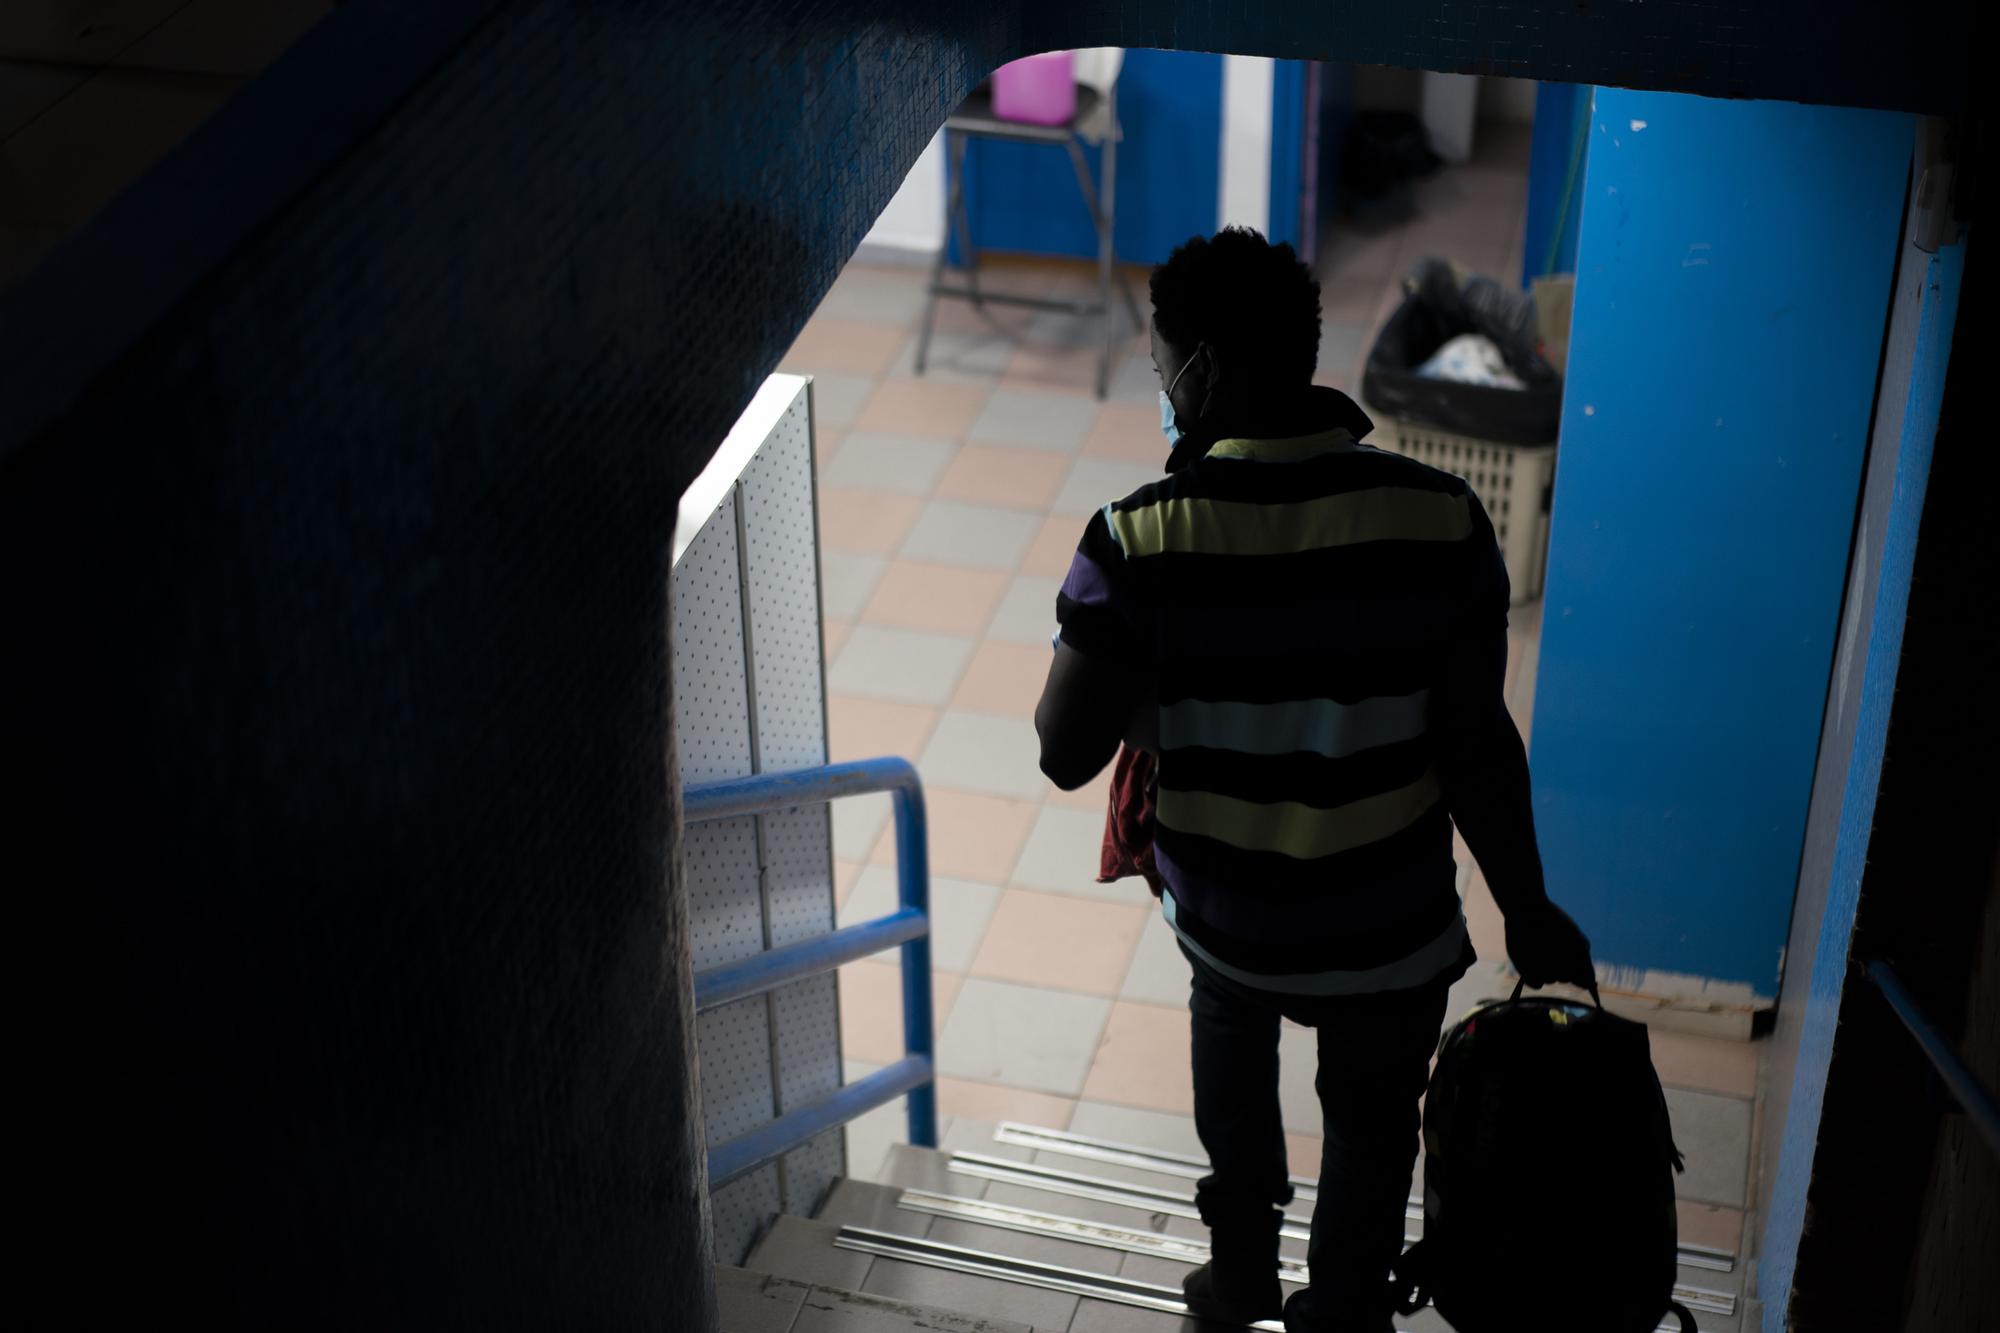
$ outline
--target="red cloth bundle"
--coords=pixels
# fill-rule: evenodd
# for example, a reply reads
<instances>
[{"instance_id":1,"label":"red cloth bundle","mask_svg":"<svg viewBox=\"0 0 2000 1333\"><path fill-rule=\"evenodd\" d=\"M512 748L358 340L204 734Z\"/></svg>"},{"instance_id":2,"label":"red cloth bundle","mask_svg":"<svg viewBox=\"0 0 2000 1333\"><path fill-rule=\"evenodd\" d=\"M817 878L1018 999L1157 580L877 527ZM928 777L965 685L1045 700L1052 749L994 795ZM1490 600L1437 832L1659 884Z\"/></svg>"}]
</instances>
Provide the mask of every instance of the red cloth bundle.
<instances>
[{"instance_id":1,"label":"red cloth bundle","mask_svg":"<svg viewBox=\"0 0 2000 1333\"><path fill-rule=\"evenodd\" d=\"M1098 882L1107 883L1134 875L1144 876L1154 897L1160 897L1164 885L1154 862L1156 760L1148 752L1123 745L1116 760L1112 776Z\"/></svg>"}]
</instances>

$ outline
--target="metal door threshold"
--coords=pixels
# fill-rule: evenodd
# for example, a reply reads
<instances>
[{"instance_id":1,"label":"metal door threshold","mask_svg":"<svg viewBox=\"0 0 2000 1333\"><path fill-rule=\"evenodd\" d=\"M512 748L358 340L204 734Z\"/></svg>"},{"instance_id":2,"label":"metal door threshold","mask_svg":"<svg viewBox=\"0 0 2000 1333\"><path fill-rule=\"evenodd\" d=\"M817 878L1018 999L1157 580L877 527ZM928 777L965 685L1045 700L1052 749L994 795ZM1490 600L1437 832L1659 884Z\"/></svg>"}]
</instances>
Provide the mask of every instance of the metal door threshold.
<instances>
[{"instance_id":1,"label":"metal door threshold","mask_svg":"<svg viewBox=\"0 0 2000 1333\"><path fill-rule=\"evenodd\" d=\"M897 1206L909 1211L1003 1229L1025 1234L1197 1265L1207 1262L1211 1252L1207 1241L1071 1217L1027 1208L912 1188L902 1191ZM1673 1298L1692 1309L1727 1316L1736 1314L1737 1297L1733 1293L1676 1283ZM1287 1256L1279 1256L1280 1281L1303 1286L1310 1281L1305 1263ZM1417 1237L1405 1236L1406 1243Z\"/></svg>"},{"instance_id":2,"label":"metal door threshold","mask_svg":"<svg viewBox=\"0 0 2000 1333\"><path fill-rule=\"evenodd\" d=\"M835 1247L905 1262L1186 1317L1193 1317L1177 1289L1131 1279L1070 1268L844 1224L833 1239ZM1284 1333L1280 1320L1266 1320L1245 1326L1263 1333ZM1674 1333L1678 1325L1661 1324L1655 1333Z\"/></svg>"},{"instance_id":3,"label":"metal door threshold","mask_svg":"<svg viewBox=\"0 0 2000 1333\"><path fill-rule=\"evenodd\" d=\"M1098 1177L1034 1163L955 1150L945 1153L945 1168L956 1173L1071 1197L1087 1199L1185 1218L1200 1219L1192 1194L1147 1185ZM1730 1252L1703 1246L1683 1244L1678 1247L1677 1262L1683 1266L1717 1272L1733 1272L1736 1257ZM1281 1235L1294 1239L1309 1239L1310 1213L1281 1209L1284 1219ZM1421 1222L1424 1217L1419 1199L1407 1200L1404 1220Z\"/></svg>"}]
</instances>

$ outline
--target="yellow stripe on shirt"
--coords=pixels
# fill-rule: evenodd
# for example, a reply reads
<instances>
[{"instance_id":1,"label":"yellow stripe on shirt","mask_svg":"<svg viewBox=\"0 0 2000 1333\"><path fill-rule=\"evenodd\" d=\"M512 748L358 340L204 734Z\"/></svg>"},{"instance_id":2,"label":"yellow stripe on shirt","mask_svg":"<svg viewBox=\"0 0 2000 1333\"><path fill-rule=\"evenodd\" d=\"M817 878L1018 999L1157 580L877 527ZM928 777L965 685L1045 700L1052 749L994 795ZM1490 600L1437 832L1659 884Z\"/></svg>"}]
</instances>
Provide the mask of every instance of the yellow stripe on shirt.
<instances>
[{"instance_id":1,"label":"yellow stripe on shirt","mask_svg":"<svg viewBox=\"0 0 2000 1333\"><path fill-rule=\"evenodd\" d=\"M1299 860L1310 860L1342 852L1387 838L1412 825L1433 807L1441 793L1434 774L1427 771L1419 780L1405 786L1328 809L1291 802L1259 803L1205 791L1181 791L1162 787L1158 793L1157 818L1162 826L1179 832L1209 837L1244 850L1278 853Z\"/></svg>"},{"instance_id":2,"label":"yellow stripe on shirt","mask_svg":"<svg viewBox=\"0 0 2000 1333\"><path fill-rule=\"evenodd\" d=\"M1195 553L1221 555L1278 555L1385 540L1458 541L1471 534L1471 518L1466 496L1401 487L1381 487L1288 504L1271 504L1191 498L1167 499L1129 510L1109 509L1105 516L1127 559L1167 553Z\"/></svg>"},{"instance_id":3,"label":"yellow stripe on shirt","mask_svg":"<svg viewBox=\"0 0 2000 1333\"><path fill-rule=\"evenodd\" d=\"M1354 442L1351 434L1343 428L1304 436L1280 439L1229 438L1220 440L1209 450L1207 457L1265 462L1299 462L1354 448Z\"/></svg>"}]
</instances>

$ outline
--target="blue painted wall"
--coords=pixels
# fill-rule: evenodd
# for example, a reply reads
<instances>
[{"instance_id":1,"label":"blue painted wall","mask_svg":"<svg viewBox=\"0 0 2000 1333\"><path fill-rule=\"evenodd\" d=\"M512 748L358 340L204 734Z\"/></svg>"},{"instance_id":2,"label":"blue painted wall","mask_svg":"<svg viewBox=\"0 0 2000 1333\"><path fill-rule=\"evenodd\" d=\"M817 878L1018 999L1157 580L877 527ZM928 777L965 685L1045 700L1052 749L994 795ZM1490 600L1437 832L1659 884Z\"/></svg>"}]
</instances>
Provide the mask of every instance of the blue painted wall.
<instances>
[{"instance_id":1,"label":"blue painted wall","mask_svg":"<svg viewBox=\"0 0 2000 1333\"><path fill-rule=\"evenodd\" d=\"M1912 134L1908 116L1787 104L1731 102L1599 88L1591 131L1534 729L1535 802L1552 892L1585 926L1603 963L1750 983L1760 995L1776 995L1858 495Z\"/></svg>"},{"instance_id":2,"label":"blue painted wall","mask_svg":"<svg viewBox=\"0 0 2000 1333\"><path fill-rule=\"evenodd\" d=\"M1524 235L1522 285L1546 273L1575 272L1585 167L1588 150L1592 86L1579 84L1543 83L1538 85L1532 134L1527 211Z\"/></svg>"},{"instance_id":3,"label":"blue painted wall","mask_svg":"<svg viewBox=\"0 0 2000 1333\"><path fill-rule=\"evenodd\" d=\"M1274 60L1271 117L1270 166L1267 238L1299 247L1302 237L1303 184L1306 120L1307 62L1292 60Z\"/></svg>"},{"instance_id":4,"label":"blue painted wall","mask_svg":"<svg viewBox=\"0 0 2000 1333\"><path fill-rule=\"evenodd\" d=\"M1129 50L1118 81L1119 114L1126 133L1118 152L1115 246L1122 260L1156 264L1189 235L1213 231L1219 187L1222 56L1202 53ZM973 140L966 154L966 190L975 244L982 249L1095 258L1096 237L1065 152L1049 146ZM1094 180L1101 180L1100 151L1086 148Z\"/></svg>"}]
</instances>

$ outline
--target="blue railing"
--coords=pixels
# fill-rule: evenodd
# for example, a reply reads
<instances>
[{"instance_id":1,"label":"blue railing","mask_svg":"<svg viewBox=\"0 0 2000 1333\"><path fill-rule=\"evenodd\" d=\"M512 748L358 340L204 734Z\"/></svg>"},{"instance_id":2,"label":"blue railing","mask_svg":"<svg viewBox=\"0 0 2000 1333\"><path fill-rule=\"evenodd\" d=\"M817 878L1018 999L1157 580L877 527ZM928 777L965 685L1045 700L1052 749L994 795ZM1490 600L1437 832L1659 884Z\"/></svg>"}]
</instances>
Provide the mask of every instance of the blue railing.
<instances>
[{"instance_id":1,"label":"blue railing","mask_svg":"<svg viewBox=\"0 0 2000 1333\"><path fill-rule=\"evenodd\" d=\"M1881 960L1867 962L1863 970L1916 1043L1958 1110L1963 1112L1994 1154L2000 1157L2000 1100L1980 1082L1908 989L1894 969Z\"/></svg>"},{"instance_id":2,"label":"blue railing","mask_svg":"<svg viewBox=\"0 0 2000 1333\"><path fill-rule=\"evenodd\" d=\"M899 909L889 915L703 971L693 979L697 1013L769 991L893 947L901 948L905 1058L709 1151L708 1164L711 1189L722 1186L874 1108L906 1095L909 1141L924 1148L937 1146L933 1051L927 827L921 783L914 766L899 758L884 758L730 780L688 788L684 794L684 818L687 825L829 802L843 797L888 792L893 798L897 847Z\"/></svg>"}]
</instances>

